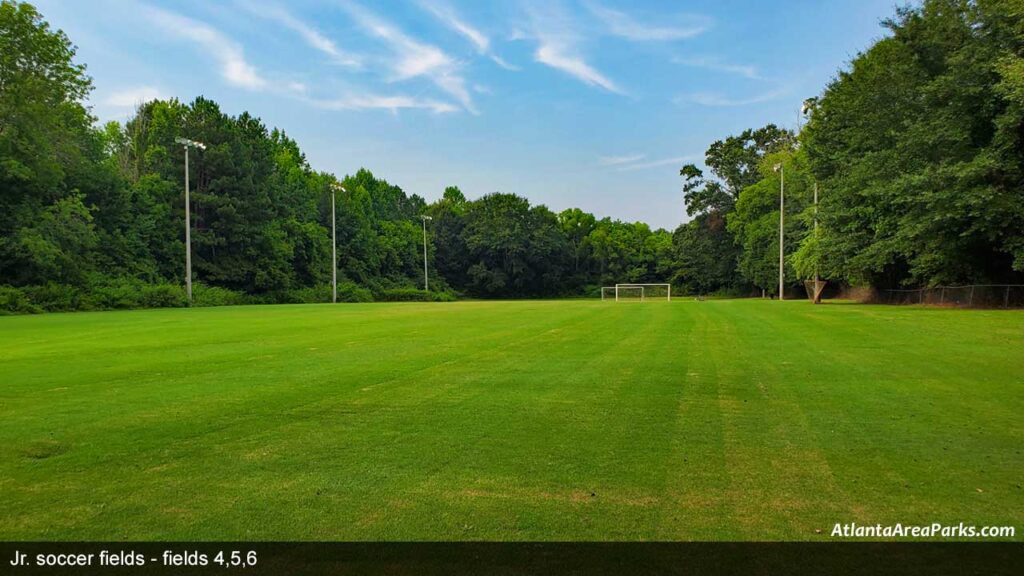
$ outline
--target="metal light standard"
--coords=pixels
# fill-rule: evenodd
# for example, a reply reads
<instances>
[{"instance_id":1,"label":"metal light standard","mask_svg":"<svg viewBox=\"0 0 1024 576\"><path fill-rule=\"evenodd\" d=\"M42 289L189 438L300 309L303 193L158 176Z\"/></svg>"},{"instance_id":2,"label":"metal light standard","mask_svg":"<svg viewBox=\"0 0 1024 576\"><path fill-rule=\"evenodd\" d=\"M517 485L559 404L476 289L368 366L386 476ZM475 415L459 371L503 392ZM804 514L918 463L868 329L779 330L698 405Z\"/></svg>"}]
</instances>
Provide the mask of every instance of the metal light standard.
<instances>
[{"instance_id":1,"label":"metal light standard","mask_svg":"<svg viewBox=\"0 0 1024 576\"><path fill-rule=\"evenodd\" d=\"M774 165L774 171L780 174L780 208L779 231L779 299L784 301L784 167L782 163Z\"/></svg>"},{"instance_id":2,"label":"metal light standard","mask_svg":"<svg viewBox=\"0 0 1024 576\"><path fill-rule=\"evenodd\" d=\"M423 228L423 251L424 281L425 291L429 291L429 286L427 256L427 245L426 226L426 222L432 220L431 216L421 215L421 217Z\"/></svg>"},{"instance_id":3,"label":"metal light standard","mask_svg":"<svg viewBox=\"0 0 1024 576\"><path fill-rule=\"evenodd\" d=\"M331 199L332 222L331 226L332 236L332 303L337 303L337 268L336 245L336 221L335 198L337 191L347 192L344 186L336 182L332 182L330 186L332 190Z\"/></svg>"},{"instance_id":4,"label":"metal light standard","mask_svg":"<svg viewBox=\"0 0 1024 576\"><path fill-rule=\"evenodd\" d=\"M818 184L815 180L814 187L814 230L815 248L817 252L815 259L814 297L813 304L821 304L821 293L824 289L819 285L820 279L819 275L820 253L820 246L818 236Z\"/></svg>"},{"instance_id":5,"label":"metal light standard","mask_svg":"<svg viewBox=\"0 0 1024 576\"><path fill-rule=\"evenodd\" d=\"M201 150L205 150L206 146L202 143L179 137L175 137L175 142L183 146L185 153L185 230L186 252L186 287L188 302L192 303L192 271L191 260L190 223L190 202L189 169L189 148L194 147Z\"/></svg>"},{"instance_id":6,"label":"metal light standard","mask_svg":"<svg viewBox=\"0 0 1024 576\"><path fill-rule=\"evenodd\" d=\"M817 252L815 256L815 268L813 296L812 300L814 304L820 304L823 288L820 283L820 275L819 273L821 248L819 242L818 195L819 187L816 179L813 186L814 216L814 232L815 248ZM801 115L805 117L810 118L812 114L816 109L818 101L817 98L809 98L803 102L801 109Z\"/></svg>"}]
</instances>

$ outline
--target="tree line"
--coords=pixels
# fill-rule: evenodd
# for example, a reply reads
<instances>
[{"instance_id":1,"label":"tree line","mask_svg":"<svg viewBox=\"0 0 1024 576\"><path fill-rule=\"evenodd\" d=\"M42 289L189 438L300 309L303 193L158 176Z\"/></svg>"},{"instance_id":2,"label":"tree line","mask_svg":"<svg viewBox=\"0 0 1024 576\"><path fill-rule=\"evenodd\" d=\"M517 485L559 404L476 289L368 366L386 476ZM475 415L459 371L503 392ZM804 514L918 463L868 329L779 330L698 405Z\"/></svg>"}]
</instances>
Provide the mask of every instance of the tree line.
<instances>
[{"instance_id":1,"label":"tree line","mask_svg":"<svg viewBox=\"0 0 1024 576\"><path fill-rule=\"evenodd\" d=\"M331 297L331 194L336 195L339 298L350 301L422 299L553 297L596 294L600 286L623 282L669 282L684 293L777 293L780 177L785 176L785 276L790 289L817 273L837 284L879 288L959 282L1021 282L1024 258L1024 6L1012 0L928 0L916 7L901 8L884 25L890 33L851 61L818 97L807 101L807 123L798 133L769 124L711 144L702 169L690 164L679 171L689 220L671 232L569 209L558 213L515 194L493 193L471 201L454 185L432 204L365 170L340 178L311 168L296 141L247 113L231 117L212 100L156 100L141 105L129 120L98 126L85 103L92 86L70 40L27 3L2 0L0 10L0 310L23 311L184 305L184 152L174 137L183 136L206 143L206 151L192 151L190 166L193 270L198 304L326 301ZM431 292L423 291L421 216L430 216L427 241Z\"/></svg>"},{"instance_id":2,"label":"tree line","mask_svg":"<svg viewBox=\"0 0 1024 576\"><path fill-rule=\"evenodd\" d=\"M888 34L858 56L816 97L805 102L807 124L796 134L771 125L724 139L710 146L705 161L709 176L693 165L681 169L687 208L693 219L676 230L681 282L706 291L748 284L771 293L778 293L779 211L780 178L785 174L785 275L787 287L795 288L817 273L836 284L878 289L949 284L1024 283L1024 5L1018 0L927 0L915 7L903 7L882 23ZM816 185L821 199L817 207L812 202Z\"/></svg>"},{"instance_id":3,"label":"tree line","mask_svg":"<svg viewBox=\"0 0 1024 576\"><path fill-rule=\"evenodd\" d=\"M182 135L205 144L205 150L190 152L192 260L199 304L324 301L331 297L331 194L336 194L339 295L342 300L448 299L457 294L475 297L546 297L576 295L604 282L658 280L670 269L671 235L643 224L601 219L577 209L556 213L514 194L495 193L470 201L454 186L432 205L364 169L343 178L311 169L298 144L282 130L270 129L248 113L230 117L211 99L150 101L140 106L129 120L97 126L84 102L92 87L83 65L74 62L75 48L63 32L53 30L30 4L5 1L0 5L0 182L0 281L5 308L50 310L183 305L185 152L174 140ZM431 293L423 292L421 216L430 216L428 247Z\"/></svg>"}]
</instances>

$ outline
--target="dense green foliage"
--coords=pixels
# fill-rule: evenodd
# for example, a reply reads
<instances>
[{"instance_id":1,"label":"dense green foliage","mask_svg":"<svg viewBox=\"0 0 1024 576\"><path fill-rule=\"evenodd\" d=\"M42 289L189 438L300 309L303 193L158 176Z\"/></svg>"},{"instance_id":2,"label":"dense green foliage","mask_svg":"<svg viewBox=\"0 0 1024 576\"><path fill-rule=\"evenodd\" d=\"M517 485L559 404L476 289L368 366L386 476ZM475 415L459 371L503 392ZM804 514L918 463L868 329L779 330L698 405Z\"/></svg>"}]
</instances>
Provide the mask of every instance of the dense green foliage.
<instances>
[{"instance_id":1,"label":"dense green foliage","mask_svg":"<svg viewBox=\"0 0 1024 576\"><path fill-rule=\"evenodd\" d=\"M184 150L174 140L181 135L206 144L205 151L191 150L190 165L193 272L197 281L196 304L328 301L331 276L330 194L336 193L339 296L342 301L451 299L453 291L477 297L535 297L577 294L605 282L662 280L671 268L670 234L644 225L600 219L576 209L557 214L515 195L495 193L470 202L453 186L433 205L363 170L341 179L312 170L296 142L248 114L230 117L209 99L154 101L143 104L129 121L96 128L83 102L91 87L83 67L73 62L74 48L62 32L53 32L28 3L0 3L0 40L3 48L0 99L0 284L9 284L6 311L116 308L185 302L180 286L184 271ZM430 215L428 257L433 295L422 294L422 215ZM179 292L157 300L138 293L144 285Z\"/></svg>"},{"instance_id":2,"label":"dense green foliage","mask_svg":"<svg viewBox=\"0 0 1024 576\"><path fill-rule=\"evenodd\" d=\"M684 166L679 173L684 179L684 193L688 213L695 218L676 231L676 248L680 265L675 281L697 292L720 291L752 285L762 288L771 286L762 273L765 262L763 250L770 250L771 236L765 234L772 220L778 222L778 204L767 203L765 167L774 165L765 159L793 146L793 134L772 124L757 130L747 130L740 134L712 144L707 151L705 162L714 177L708 180L702 171L694 165ZM763 191L754 195L749 189L758 185ZM777 234L774 241L775 254L778 249Z\"/></svg>"},{"instance_id":3,"label":"dense green foliage","mask_svg":"<svg viewBox=\"0 0 1024 576\"><path fill-rule=\"evenodd\" d=\"M826 192L822 206L822 263L832 276L884 285L900 283L998 282L1021 278L1024 267L1024 90L1024 5L1018 0L930 0L920 9L902 9L886 25L892 34L853 61L817 102L803 138L812 171Z\"/></svg>"},{"instance_id":4,"label":"dense green foliage","mask_svg":"<svg viewBox=\"0 0 1024 576\"><path fill-rule=\"evenodd\" d=\"M363 170L342 178L312 170L296 142L246 113L230 117L209 99L144 103L129 121L98 127L83 103L92 86L67 36L50 28L30 4L0 1L0 285L7 285L0 309L11 311L85 309L181 304L184 254L184 151L174 138L182 135L206 143L207 150L191 152L193 265L198 303L326 301L331 277L330 194L336 194L340 300L422 298L422 216L430 216L427 239L431 289L449 300L455 293L486 299L596 294L599 286L623 282L670 282L688 293L778 291L779 171L784 166L786 193L785 257L787 282L793 289L816 272L837 283L885 286L1024 281L1024 6L1013 0L926 0L918 7L901 8L885 25L890 33L852 61L809 107L808 124L799 134L771 125L726 138L708 147L703 170L692 164L680 170L689 220L672 233L570 209L557 214L516 194L494 193L470 201L453 185L433 204ZM820 207L811 203L815 184L821 189ZM813 233L815 212L822 227Z\"/></svg>"},{"instance_id":5,"label":"dense green foliage","mask_svg":"<svg viewBox=\"0 0 1024 576\"><path fill-rule=\"evenodd\" d=\"M0 540L650 540L826 540L835 522L1022 526L1024 493L1021 489L1024 362L1008 351L1024 349L1024 316L1020 312L891 308L734 300L626 306L567 300L538 301L175 309L14 317L0 320L0 361L4 368L0 463Z\"/></svg>"},{"instance_id":6,"label":"dense green foliage","mask_svg":"<svg viewBox=\"0 0 1024 576\"><path fill-rule=\"evenodd\" d=\"M779 174L772 170L777 163L786 165L786 279L793 286L817 272L840 283L889 287L954 283L1024 283L1024 4L1016 0L926 0L918 7L899 8L895 17L884 23L890 34L853 60L818 98L808 100L808 123L795 141L770 127L718 142L708 150L707 164L718 178L706 184L693 166L683 168L691 214L723 214L737 251L735 273L744 281L776 293L778 270ZM680 240L693 250L711 250L724 255L728 239L697 217ZM680 271L690 282L726 283L716 258L704 268ZM820 234L813 234L813 184L820 187Z\"/></svg>"}]
</instances>

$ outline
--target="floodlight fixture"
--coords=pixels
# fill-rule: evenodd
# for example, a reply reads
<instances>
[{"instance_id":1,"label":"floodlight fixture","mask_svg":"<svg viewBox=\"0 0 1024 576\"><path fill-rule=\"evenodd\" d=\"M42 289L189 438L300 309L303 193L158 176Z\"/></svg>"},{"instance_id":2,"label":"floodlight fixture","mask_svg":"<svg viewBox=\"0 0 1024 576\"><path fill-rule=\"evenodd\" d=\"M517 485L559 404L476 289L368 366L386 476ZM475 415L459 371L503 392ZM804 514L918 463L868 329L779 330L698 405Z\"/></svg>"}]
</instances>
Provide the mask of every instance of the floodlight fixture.
<instances>
[{"instance_id":1,"label":"floodlight fixture","mask_svg":"<svg viewBox=\"0 0 1024 576\"><path fill-rule=\"evenodd\" d=\"M197 148L201 150L206 150L206 145L200 142L180 137L176 137L175 142L182 145L186 147L186 148L191 147Z\"/></svg>"}]
</instances>

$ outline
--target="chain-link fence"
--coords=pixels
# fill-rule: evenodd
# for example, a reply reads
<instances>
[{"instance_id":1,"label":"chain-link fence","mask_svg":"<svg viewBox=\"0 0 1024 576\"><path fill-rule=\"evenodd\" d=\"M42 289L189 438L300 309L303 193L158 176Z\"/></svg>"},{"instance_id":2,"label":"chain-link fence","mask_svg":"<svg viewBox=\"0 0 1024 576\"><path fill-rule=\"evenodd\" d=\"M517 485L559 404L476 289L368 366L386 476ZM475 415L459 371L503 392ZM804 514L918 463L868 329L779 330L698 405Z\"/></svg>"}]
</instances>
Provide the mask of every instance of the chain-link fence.
<instances>
[{"instance_id":1,"label":"chain-link fence","mask_svg":"<svg viewBox=\"0 0 1024 576\"><path fill-rule=\"evenodd\" d=\"M958 307L993 308L1024 308L1024 285L967 285L963 286L940 286L931 288L882 290L877 294L881 303L898 305L917 304Z\"/></svg>"}]
</instances>

